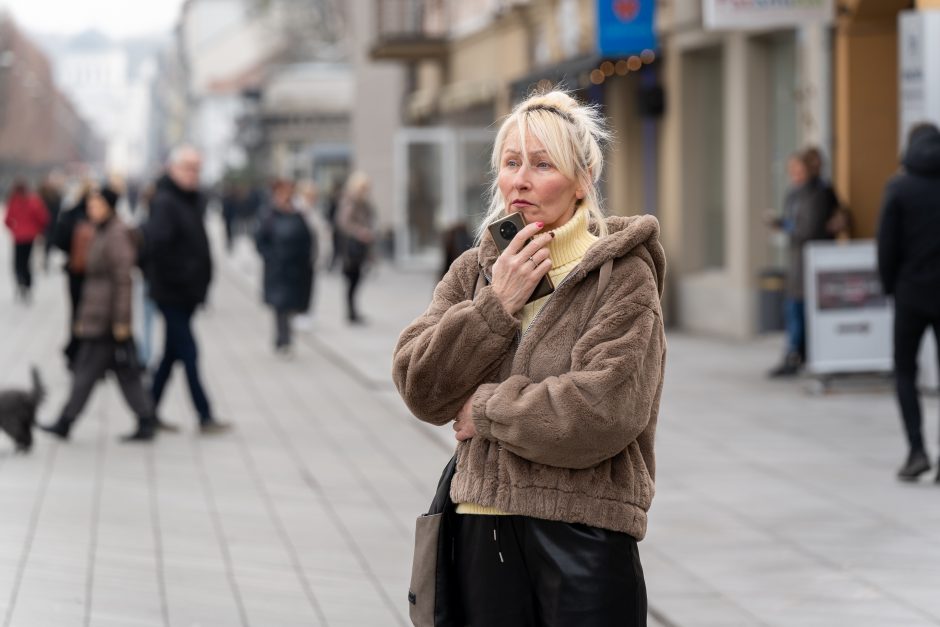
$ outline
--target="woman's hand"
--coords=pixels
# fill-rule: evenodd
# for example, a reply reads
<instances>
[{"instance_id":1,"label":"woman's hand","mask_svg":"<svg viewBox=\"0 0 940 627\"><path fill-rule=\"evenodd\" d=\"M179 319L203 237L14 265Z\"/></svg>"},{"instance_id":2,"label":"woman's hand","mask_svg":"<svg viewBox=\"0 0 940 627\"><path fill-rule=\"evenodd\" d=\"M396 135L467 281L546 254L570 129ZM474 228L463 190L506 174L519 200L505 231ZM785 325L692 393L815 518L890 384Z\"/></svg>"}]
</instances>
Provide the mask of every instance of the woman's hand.
<instances>
[{"instance_id":1,"label":"woman's hand","mask_svg":"<svg viewBox=\"0 0 940 627\"><path fill-rule=\"evenodd\" d=\"M510 315L514 315L523 308L541 278L547 274L552 267L548 246L554 236L553 232L536 235L544 225L541 221L527 225L520 230L497 260L493 266L492 289L503 307ZM532 242L525 243L531 237Z\"/></svg>"},{"instance_id":2,"label":"woman's hand","mask_svg":"<svg viewBox=\"0 0 940 627\"><path fill-rule=\"evenodd\" d=\"M455 436L458 441L464 441L470 439L476 435L475 425L472 419L472 402L473 396L471 395L466 401L456 416L454 424Z\"/></svg>"}]
</instances>

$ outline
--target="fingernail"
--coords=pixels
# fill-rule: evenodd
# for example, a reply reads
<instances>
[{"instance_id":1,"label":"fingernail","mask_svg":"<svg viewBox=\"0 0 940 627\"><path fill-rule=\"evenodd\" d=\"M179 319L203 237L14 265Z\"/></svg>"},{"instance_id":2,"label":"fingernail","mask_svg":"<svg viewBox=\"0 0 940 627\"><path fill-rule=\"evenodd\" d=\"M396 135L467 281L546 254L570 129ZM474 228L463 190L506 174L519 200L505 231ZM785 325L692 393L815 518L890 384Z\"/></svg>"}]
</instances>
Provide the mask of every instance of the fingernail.
<instances>
[{"instance_id":1,"label":"fingernail","mask_svg":"<svg viewBox=\"0 0 940 627\"><path fill-rule=\"evenodd\" d=\"M544 224L544 222L536 222L536 226L540 229L543 228Z\"/></svg>"}]
</instances>

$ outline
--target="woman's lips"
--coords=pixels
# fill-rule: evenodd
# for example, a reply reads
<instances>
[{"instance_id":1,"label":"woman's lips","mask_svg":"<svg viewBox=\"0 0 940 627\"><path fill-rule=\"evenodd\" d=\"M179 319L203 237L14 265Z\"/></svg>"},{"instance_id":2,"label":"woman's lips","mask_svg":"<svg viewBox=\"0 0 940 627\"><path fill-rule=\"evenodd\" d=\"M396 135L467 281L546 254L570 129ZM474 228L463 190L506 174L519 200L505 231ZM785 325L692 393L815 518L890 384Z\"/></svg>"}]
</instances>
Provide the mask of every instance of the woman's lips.
<instances>
[{"instance_id":1,"label":"woman's lips","mask_svg":"<svg viewBox=\"0 0 940 627\"><path fill-rule=\"evenodd\" d=\"M524 207L529 206L533 206L533 204L527 201L523 200L516 200L512 202L513 207L514 206Z\"/></svg>"}]
</instances>

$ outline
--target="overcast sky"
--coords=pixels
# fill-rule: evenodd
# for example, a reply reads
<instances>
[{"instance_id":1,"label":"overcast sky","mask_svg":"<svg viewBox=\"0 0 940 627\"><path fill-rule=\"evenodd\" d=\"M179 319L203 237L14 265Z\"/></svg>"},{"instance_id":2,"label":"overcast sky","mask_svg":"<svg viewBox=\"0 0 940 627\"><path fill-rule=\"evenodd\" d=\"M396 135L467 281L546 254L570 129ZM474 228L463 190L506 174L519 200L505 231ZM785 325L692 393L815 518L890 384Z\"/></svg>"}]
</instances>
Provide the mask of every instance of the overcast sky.
<instances>
[{"instance_id":1,"label":"overcast sky","mask_svg":"<svg viewBox=\"0 0 940 627\"><path fill-rule=\"evenodd\" d=\"M31 32L63 34L73 34L93 28L116 38L169 32L175 23L184 0L0 0L0 7L9 11L20 26Z\"/></svg>"}]
</instances>

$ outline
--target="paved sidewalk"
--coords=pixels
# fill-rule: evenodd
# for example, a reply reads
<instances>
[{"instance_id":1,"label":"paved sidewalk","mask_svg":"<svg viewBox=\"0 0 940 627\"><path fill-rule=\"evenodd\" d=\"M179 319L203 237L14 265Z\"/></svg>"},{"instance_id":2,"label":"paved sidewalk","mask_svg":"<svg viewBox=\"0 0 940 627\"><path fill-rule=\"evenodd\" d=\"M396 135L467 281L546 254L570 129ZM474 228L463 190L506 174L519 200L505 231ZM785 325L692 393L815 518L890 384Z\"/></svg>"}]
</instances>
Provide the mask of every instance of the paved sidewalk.
<instances>
[{"instance_id":1,"label":"paved sidewalk","mask_svg":"<svg viewBox=\"0 0 940 627\"><path fill-rule=\"evenodd\" d=\"M99 387L68 445L60 445L41 435L31 456L13 456L10 440L0 435L0 627L93 625L110 626L282 625L381 626L408 625L406 599L414 516L427 506L435 481L452 448L450 431L428 427L411 418L389 382L390 354L399 330L427 305L435 277L380 268L361 288L367 327L350 329L343 320L341 280L320 274L312 331L298 335L298 352L291 362L277 358L272 351L273 319L258 302L258 261L244 240L231 258L219 258L211 306L197 318L204 376L219 415L238 424L234 434L199 438L181 371L174 374L162 414L185 429L150 446L118 445L115 437L133 426L113 381ZM894 401L885 391L811 397L799 382L767 382L762 373L779 352L776 340L728 343L670 334L668 371L658 441L658 479L648 538L641 545L652 610L665 625L888 625L940 625L940 487L930 484L898 485L892 475L904 452ZM26 384L28 363L39 363L50 391L40 420L52 420L65 398L68 381L59 352L65 334L65 282L59 272L38 276L36 301L30 309L11 305L8 237L0 247L0 386ZM925 409L931 442L936 442L937 404L931 399Z\"/></svg>"}]
</instances>

